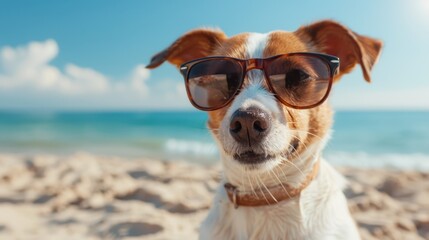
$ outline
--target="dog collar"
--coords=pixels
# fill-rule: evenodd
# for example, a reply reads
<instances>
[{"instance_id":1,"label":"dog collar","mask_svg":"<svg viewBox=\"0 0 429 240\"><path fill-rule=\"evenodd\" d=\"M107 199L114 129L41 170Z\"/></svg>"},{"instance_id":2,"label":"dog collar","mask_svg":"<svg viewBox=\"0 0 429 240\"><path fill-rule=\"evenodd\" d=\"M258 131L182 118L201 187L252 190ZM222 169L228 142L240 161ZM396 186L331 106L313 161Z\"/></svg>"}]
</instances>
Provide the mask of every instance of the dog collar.
<instances>
[{"instance_id":1,"label":"dog collar","mask_svg":"<svg viewBox=\"0 0 429 240\"><path fill-rule=\"evenodd\" d=\"M314 165L312 170L306 177L306 178L298 188L294 188L286 184L283 184L268 188L252 191L240 191L233 185L229 183L225 183L224 187L227 193L229 200L233 203L235 208L238 208L238 206L247 206L245 207L272 205L285 200L291 199L299 195L310 183L317 175L319 169L320 161L317 161Z\"/></svg>"}]
</instances>

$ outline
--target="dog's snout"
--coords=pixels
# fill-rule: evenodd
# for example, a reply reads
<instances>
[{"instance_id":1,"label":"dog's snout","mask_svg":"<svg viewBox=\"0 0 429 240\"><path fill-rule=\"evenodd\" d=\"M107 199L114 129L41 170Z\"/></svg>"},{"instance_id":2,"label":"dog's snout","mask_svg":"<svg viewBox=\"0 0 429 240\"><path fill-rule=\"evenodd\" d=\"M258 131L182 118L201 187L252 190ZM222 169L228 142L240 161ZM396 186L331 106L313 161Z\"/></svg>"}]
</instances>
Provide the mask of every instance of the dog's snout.
<instances>
[{"instance_id":1,"label":"dog's snout","mask_svg":"<svg viewBox=\"0 0 429 240\"><path fill-rule=\"evenodd\" d=\"M271 126L271 119L269 114L259 108L252 107L245 109L239 109L234 112L231 118L230 127L230 133L234 139L238 142L242 144L246 144L250 146L253 144L258 144L267 134Z\"/></svg>"}]
</instances>

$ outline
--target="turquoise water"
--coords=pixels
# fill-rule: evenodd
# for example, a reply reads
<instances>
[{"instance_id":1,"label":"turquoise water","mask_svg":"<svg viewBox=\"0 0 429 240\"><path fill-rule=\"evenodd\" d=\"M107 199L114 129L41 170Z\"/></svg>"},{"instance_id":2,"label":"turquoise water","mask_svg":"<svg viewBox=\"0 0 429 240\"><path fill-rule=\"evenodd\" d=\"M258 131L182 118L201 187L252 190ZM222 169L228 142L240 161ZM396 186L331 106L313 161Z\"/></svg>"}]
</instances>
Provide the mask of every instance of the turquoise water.
<instances>
[{"instance_id":1,"label":"turquoise water","mask_svg":"<svg viewBox=\"0 0 429 240\"><path fill-rule=\"evenodd\" d=\"M22 113L0 112L0 152L32 154L38 153L69 154L79 151L84 151L104 155L112 155L135 158L140 157L149 157L161 159L176 159L207 163L216 161L218 153L205 124L207 117L204 112L107 112L41 113ZM351 112L341 111L336 113L333 133L324 155L335 164L342 165L353 165L373 167L382 166L417 168L429 168L429 112Z\"/></svg>"},{"instance_id":2,"label":"turquoise water","mask_svg":"<svg viewBox=\"0 0 429 240\"><path fill-rule=\"evenodd\" d=\"M331 150L336 151L349 151L354 152L359 151L363 151L374 154L389 153L399 153L403 154L420 153L429 154L429 112L337 112L335 116L334 129L333 137L329 145Z\"/></svg>"}]
</instances>

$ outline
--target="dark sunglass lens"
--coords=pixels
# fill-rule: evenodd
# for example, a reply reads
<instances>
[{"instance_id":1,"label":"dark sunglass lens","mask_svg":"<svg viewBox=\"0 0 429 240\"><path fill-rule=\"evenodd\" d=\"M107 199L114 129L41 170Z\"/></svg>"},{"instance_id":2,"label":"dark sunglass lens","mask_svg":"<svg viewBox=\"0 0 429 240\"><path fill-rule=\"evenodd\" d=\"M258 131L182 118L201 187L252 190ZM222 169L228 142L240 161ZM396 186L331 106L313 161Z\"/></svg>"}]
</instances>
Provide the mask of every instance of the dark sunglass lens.
<instances>
[{"instance_id":1,"label":"dark sunglass lens","mask_svg":"<svg viewBox=\"0 0 429 240\"><path fill-rule=\"evenodd\" d=\"M217 108L221 107L225 104L235 95L239 88L242 77L242 70L240 64L231 60L225 59L211 59L193 65L189 71L187 79L187 86L192 101L201 108L208 109Z\"/></svg>"},{"instance_id":2,"label":"dark sunglass lens","mask_svg":"<svg viewBox=\"0 0 429 240\"><path fill-rule=\"evenodd\" d=\"M274 92L285 102L294 107L303 108L314 106L324 100L329 90L330 84L330 68L324 61L324 60L315 56L296 55L294 56L281 57L274 60L269 65L267 69L267 74Z\"/></svg>"}]
</instances>

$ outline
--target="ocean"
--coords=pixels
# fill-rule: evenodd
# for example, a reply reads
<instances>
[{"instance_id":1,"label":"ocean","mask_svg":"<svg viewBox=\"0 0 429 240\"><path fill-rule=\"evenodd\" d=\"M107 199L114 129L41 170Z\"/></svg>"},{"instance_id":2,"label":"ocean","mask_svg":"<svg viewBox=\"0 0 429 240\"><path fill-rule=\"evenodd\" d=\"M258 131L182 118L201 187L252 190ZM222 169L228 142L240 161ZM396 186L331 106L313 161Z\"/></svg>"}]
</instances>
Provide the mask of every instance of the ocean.
<instances>
[{"instance_id":1,"label":"ocean","mask_svg":"<svg viewBox=\"0 0 429 240\"><path fill-rule=\"evenodd\" d=\"M101 155L111 155L128 158L152 158L166 160L181 160L209 164L218 161L218 151L206 126L207 115L203 112L191 111L182 112L68 112L46 113L0 112L0 152L7 153L16 153L28 155L43 153L65 155L83 151ZM331 138L324 153L325 158L335 165L346 166L371 167L385 167L409 169L429 170L429 112L371 111L337 111L335 117L334 130Z\"/></svg>"}]
</instances>

